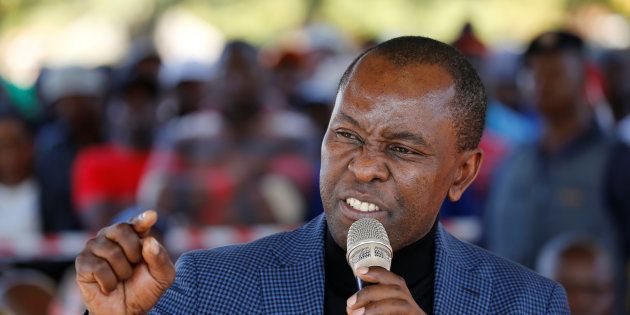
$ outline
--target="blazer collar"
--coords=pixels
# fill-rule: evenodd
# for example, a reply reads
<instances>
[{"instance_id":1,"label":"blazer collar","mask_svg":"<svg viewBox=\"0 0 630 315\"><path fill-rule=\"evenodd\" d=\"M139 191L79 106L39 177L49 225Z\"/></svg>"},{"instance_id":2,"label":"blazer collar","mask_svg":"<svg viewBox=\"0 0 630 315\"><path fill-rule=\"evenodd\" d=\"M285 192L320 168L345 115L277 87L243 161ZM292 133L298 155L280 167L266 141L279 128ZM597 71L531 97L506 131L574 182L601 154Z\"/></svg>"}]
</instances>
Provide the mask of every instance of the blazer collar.
<instances>
[{"instance_id":1,"label":"blazer collar","mask_svg":"<svg viewBox=\"0 0 630 315\"><path fill-rule=\"evenodd\" d=\"M434 310L434 314L486 314L489 305L492 292L492 280L480 274L477 269L481 263L481 259L471 245L466 244L450 235L440 224L436 237L436 250Z\"/></svg>"},{"instance_id":2,"label":"blazer collar","mask_svg":"<svg viewBox=\"0 0 630 315\"><path fill-rule=\"evenodd\" d=\"M296 231L283 234L282 238L272 250L277 258L278 264L268 268L263 268L259 273L261 284L262 309L264 314L294 314L304 310L317 314L323 314L324 294L324 238L326 226L325 216L320 215ZM443 226L439 224L436 236L436 247L434 307L434 314L461 314L465 313L478 314L486 313L489 305L492 291L492 281L475 270L482 261L471 246L459 241L444 230Z\"/></svg>"}]
</instances>

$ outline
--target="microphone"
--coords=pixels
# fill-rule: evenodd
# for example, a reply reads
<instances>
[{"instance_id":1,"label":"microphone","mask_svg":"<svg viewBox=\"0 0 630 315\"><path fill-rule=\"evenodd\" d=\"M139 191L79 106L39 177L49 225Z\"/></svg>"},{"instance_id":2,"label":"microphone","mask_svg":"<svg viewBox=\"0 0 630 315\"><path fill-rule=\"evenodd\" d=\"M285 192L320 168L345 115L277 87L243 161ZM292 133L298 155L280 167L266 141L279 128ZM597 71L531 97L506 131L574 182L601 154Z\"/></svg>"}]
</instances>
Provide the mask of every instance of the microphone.
<instances>
[{"instance_id":1,"label":"microphone","mask_svg":"<svg viewBox=\"0 0 630 315\"><path fill-rule=\"evenodd\" d=\"M390 271L393 252L387 234L384 227L378 220L371 218L363 218L354 222L349 229L347 239L347 250L346 259L353 271L357 280L358 289L360 290L365 286L371 284L363 282L357 275L357 268L362 267L380 266Z\"/></svg>"}]
</instances>

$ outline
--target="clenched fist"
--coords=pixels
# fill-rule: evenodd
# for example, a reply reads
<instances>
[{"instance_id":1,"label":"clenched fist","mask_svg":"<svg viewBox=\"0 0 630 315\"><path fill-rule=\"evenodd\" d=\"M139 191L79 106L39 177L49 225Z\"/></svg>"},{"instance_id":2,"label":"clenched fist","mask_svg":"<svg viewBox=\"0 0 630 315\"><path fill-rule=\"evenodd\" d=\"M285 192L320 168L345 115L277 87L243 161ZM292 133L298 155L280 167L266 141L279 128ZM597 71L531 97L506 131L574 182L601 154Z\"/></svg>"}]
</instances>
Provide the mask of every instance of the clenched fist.
<instances>
[{"instance_id":1,"label":"clenched fist","mask_svg":"<svg viewBox=\"0 0 630 315\"><path fill-rule=\"evenodd\" d=\"M75 263L77 274L76 279L84 301L90 313L95 315L104 314L144 314L153 307L160 297L174 281L175 275L175 268L165 248L159 244L155 238L149 236L150 230L157 220L157 215L155 211L149 210L136 217L129 223L120 223L101 229L96 237L88 241L84 249L77 257Z\"/></svg>"}]
</instances>

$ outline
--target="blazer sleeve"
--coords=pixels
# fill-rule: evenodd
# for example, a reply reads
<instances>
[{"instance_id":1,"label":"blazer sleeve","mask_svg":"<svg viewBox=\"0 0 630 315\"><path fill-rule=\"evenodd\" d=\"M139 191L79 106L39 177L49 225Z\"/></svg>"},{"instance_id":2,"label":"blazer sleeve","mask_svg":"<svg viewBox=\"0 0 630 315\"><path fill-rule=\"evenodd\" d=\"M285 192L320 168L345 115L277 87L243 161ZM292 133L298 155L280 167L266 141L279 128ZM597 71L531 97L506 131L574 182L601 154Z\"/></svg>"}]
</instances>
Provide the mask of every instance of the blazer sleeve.
<instances>
[{"instance_id":1,"label":"blazer sleeve","mask_svg":"<svg viewBox=\"0 0 630 315\"><path fill-rule=\"evenodd\" d=\"M548 302L546 314L552 315L559 314L563 314L570 315L570 312L568 302L564 288L558 284L555 284L551 294Z\"/></svg>"},{"instance_id":2,"label":"blazer sleeve","mask_svg":"<svg viewBox=\"0 0 630 315\"><path fill-rule=\"evenodd\" d=\"M198 274L196 268L196 263L194 254L190 253L186 253L179 258L176 264L176 277L174 282L168 290L163 294L154 307L148 314L156 315L169 314L196 314L198 307Z\"/></svg>"}]
</instances>

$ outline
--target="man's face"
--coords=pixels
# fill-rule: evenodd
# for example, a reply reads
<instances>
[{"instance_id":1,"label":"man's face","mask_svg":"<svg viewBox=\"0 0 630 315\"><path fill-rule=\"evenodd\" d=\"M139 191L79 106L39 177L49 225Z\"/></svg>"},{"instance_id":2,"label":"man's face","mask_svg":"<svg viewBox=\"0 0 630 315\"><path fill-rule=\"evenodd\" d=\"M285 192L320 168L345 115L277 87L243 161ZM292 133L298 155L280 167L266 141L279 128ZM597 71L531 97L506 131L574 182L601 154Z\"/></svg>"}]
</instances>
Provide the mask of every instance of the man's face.
<instances>
[{"instance_id":1,"label":"man's face","mask_svg":"<svg viewBox=\"0 0 630 315\"><path fill-rule=\"evenodd\" d=\"M14 120L8 119L2 119L0 122L0 183L7 185L17 185L30 176L32 169L31 170L33 148L31 139L26 131L24 126L20 123Z\"/></svg>"},{"instance_id":2,"label":"man's face","mask_svg":"<svg viewBox=\"0 0 630 315\"><path fill-rule=\"evenodd\" d=\"M610 262L601 257L596 257L594 254L575 251L564 255L560 259L559 264L556 268L555 280L561 283L566 290L571 312L571 314L581 315L592 314L612 314L614 299L614 289L613 276L611 272L612 268Z\"/></svg>"},{"instance_id":3,"label":"man's face","mask_svg":"<svg viewBox=\"0 0 630 315\"><path fill-rule=\"evenodd\" d=\"M368 55L358 63L345 88L340 90L322 146L320 189L329 228L337 244L344 249L348 230L353 222L364 217L372 217L379 220L387 230L393 249L397 250L423 237L430 229L435 221L439 208L457 175L460 156L456 143L456 135L447 106L455 94L454 84L450 75L442 67L431 65L410 65L399 68L380 56Z\"/></svg>"},{"instance_id":4,"label":"man's face","mask_svg":"<svg viewBox=\"0 0 630 315\"><path fill-rule=\"evenodd\" d=\"M577 105L583 105L576 102L581 96L583 92L584 78L584 65L582 61L576 54L569 52L559 52L532 56L530 63L530 68L532 76L534 91L533 89L534 100L542 114L548 117L566 116L567 111L572 111L571 108Z\"/></svg>"}]
</instances>

